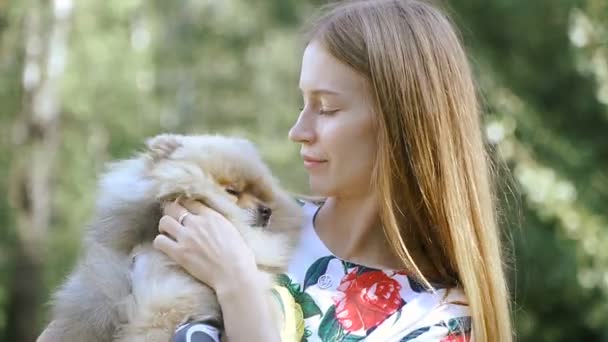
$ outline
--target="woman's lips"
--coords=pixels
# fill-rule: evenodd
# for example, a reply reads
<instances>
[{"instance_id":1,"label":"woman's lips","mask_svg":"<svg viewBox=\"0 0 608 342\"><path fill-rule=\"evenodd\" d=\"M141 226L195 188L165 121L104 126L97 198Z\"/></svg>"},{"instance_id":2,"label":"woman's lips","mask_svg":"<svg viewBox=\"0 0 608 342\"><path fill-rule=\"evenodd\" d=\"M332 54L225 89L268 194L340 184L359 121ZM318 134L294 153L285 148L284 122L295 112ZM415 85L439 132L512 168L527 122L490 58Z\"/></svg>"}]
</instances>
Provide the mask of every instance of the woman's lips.
<instances>
[{"instance_id":1,"label":"woman's lips","mask_svg":"<svg viewBox=\"0 0 608 342\"><path fill-rule=\"evenodd\" d=\"M317 167L327 162L326 160L322 160L304 155L302 156L305 168L310 169Z\"/></svg>"}]
</instances>

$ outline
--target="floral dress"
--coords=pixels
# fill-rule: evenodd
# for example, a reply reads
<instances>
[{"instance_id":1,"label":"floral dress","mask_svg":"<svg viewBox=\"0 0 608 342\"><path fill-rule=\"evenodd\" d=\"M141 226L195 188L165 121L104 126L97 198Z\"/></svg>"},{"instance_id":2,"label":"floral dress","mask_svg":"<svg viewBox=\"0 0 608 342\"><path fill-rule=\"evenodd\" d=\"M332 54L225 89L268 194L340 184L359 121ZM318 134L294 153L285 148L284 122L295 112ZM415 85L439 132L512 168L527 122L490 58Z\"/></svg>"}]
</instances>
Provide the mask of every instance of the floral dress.
<instances>
[{"instance_id":1,"label":"floral dress","mask_svg":"<svg viewBox=\"0 0 608 342\"><path fill-rule=\"evenodd\" d=\"M471 326L470 314L463 291L458 288L436 288L434 292L425 291L424 287L403 272L365 267L342 260L332 254L318 237L313 226L314 217L319 207L311 202L303 202L306 219L300 243L286 273L279 276L279 284L272 291L281 304L284 321L282 341L318 341L329 342L380 341L384 342L397 341L401 342L410 341L469 341Z\"/></svg>"}]
</instances>

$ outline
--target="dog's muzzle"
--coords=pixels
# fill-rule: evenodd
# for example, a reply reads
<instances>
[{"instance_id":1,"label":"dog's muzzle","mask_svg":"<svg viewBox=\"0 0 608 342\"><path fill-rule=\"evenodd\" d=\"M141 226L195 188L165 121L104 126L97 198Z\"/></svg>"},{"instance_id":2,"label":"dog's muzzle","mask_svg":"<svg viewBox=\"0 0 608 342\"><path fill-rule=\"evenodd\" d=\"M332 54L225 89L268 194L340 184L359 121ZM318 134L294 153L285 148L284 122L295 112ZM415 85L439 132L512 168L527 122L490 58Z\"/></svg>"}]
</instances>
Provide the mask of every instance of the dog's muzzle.
<instances>
[{"instance_id":1,"label":"dog's muzzle","mask_svg":"<svg viewBox=\"0 0 608 342\"><path fill-rule=\"evenodd\" d=\"M268 225L272 212L271 208L267 207L263 205L259 205L257 210L256 221L256 226L265 227Z\"/></svg>"}]
</instances>

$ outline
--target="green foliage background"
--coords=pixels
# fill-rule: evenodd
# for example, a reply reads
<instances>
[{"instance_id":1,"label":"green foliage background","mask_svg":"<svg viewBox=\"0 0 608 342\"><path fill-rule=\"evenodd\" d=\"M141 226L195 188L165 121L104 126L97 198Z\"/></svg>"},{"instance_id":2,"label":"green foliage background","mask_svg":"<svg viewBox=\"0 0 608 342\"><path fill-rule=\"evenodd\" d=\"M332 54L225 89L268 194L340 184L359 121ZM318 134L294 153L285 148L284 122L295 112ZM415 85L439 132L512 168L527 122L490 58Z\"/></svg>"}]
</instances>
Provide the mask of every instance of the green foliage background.
<instances>
[{"instance_id":1,"label":"green foliage background","mask_svg":"<svg viewBox=\"0 0 608 342\"><path fill-rule=\"evenodd\" d=\"M216 132L246 136L258 144L264 158L284 184L292 190L306 192L306 177L298 158L298 147L287 141L287 131L297 116L300 100L297 83L302 47L297 32L321 1L271 0L262 1L222 0L145 1L141 0L54 1L72 5L64 63L55 95L60 104L60 138L51 181L52 211L39 305L33 309L35 328L43 324L46 312L44 301L71 268L78 253L80 233L92 210L96 179L106 161L127 156L142 146L143 138L165 131L188 133ZM608 216L605 210L608 197L608 4L605 0L455 0L443 3L459 27L472 59L483 96L488 138L495 144L498 157L510 167L502 182L511 186L502 188L502 218L507 244L513 255L510 274L517 334L520 341L608 341ZM8 195L0 200L0 340L13 341L17 334L9 316L13 290L11 281L19 271L16 263L18 243L16 206L10 195L17 158L27 152L19 143L20 132L16 124L30 101L23 88L27 15L37 9L49 27L53 24L53 9L47 1L0 1L0 192ZM44 29L40 39L52 44Z\"/></svg>"}]
</instances>

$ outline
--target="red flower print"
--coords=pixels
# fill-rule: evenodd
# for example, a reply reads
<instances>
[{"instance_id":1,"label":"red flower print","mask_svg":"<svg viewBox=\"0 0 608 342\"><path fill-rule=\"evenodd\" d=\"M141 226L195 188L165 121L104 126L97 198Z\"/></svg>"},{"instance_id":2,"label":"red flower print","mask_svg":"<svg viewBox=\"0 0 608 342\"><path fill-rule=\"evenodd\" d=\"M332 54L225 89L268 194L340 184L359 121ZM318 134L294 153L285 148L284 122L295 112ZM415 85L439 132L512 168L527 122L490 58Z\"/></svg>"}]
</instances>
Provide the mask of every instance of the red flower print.
<instances>
[{"instance_id":1,"label":"red flower print","mask_svg":"<svg viewBox=\"0 0 608 342\"><path fill-rule=\"evenodd\" d=\"M367 330L378 325L402 306L402 300L399 292L401 288L400 284L395 280L389 277L383 271L370 271L359 274L357 274L358 267L354 267L341 281L338 290L344 294L334 300L336 307L336 317L343 329L349 332L354 332L362 329Z\"/></svg>"},{"instance_id":2,"label":"red flower print","mask_svg":"<svg viewBox=\"0 0 608 342\"><path fill-rule=\"evenodd\" d=\"M462 334L458 333L459 334L450 334L444 338L439 341L441 342L466 342L470 341L470 339L466 334Z\"/></svg>"}]
</instances>

